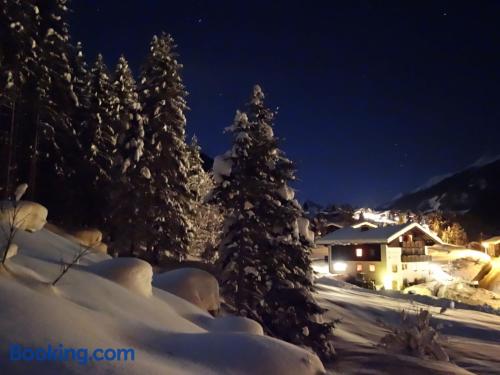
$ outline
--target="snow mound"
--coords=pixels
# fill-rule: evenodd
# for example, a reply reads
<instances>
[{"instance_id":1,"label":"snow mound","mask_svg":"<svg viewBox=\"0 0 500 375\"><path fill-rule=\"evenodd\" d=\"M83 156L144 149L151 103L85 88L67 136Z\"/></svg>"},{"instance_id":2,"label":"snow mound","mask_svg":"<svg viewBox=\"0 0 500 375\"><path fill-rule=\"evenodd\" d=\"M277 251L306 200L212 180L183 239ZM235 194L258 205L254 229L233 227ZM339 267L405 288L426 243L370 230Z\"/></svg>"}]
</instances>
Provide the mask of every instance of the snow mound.
<instances>
[{"instance_id":1,"label":"snow mound","mask_svg":"<svg viewBox=\"0 0 500 375\"><path fill-rule=\"evenodd\" d=\"M102 238L103 236L101 231L97 229L94 228L84 229L76 231L70 234L81 244L88 247L92 247L102 242Z\"/></svg>"},{"instance_id":2,"label":"snow mound","mask_svg":"<svg viewBox=\"0 0 500 375\"><path fill-rule=\"evenodd\" d=\"M15 343L24 347L45 348L61 344L66 348L88 348L90 354L95 348L132 348L135 352L135 361L89 361L84 365L77 360L36 362L1 361L1 374L32 374L43 375L62 374L66 375L99 374L117 375L156 374L208 375L223 374L277 374L315 375L326 371L317 356L301 348L273 338L241 332L229 332L220 328L243 326L242 322L219 321L194 305L168 292L155 288L149 297L134 292L105 277L118 273L134 272L134 268L149 268L126 258L109 260L109 256L92 252L84 256L79 263L68 271L55 288L45 282L53 280L60 273L59 259L72 259L81 247L74 242L43 229L35 233L19 232L15 239L20 251L8 264L9 273L0 271L0 301L4 302L0 311L0 343L0 358L8 358L8 343ZM30 283L26 282L27 277L32 279ZM22 272L22 280L17 276Z\"/></svg>"},{"instance_id":3,"label":"snow mound","mask_svg":"<svg viewBox=\"0 0 500 375\"><path fill-rule=\"evenodd\" d=\"M5 223L10 224L15 214L14 224L17 229L34 232L41 230L45 226L47 218L48 212L47 208L35 202L25 201L17 202L17 209L11 201L2 201L0 204L0 223Z\"/></svg>"},{"instance_id":4,"label":"snow mound","mask_svg":"<svg viewBox=\"0 0 500 375\"><path fill-rule=\"evenodd\" d=\"M206 271L194 268L183 268L156 275L152 284L156 287L176 295L188 301L206 311L217 311L220 306L219 286L215 277Z\"/></svg>"},{"instance_id":5,"label":"snow mound","mask_svg":"<svg viewBox=\"0 0 500 375\"><path fill-rule=\"evenodd\" d=\"M262 335L264 334L262 326L257 322L253 320L247 318L234 316L225 316L213 320L210 326L212 330L216 331L225 332L240 332L258 335Z\"/></svg>"},{"instance_id":6,"label":"snow mound","mask_svg":"<svg viewBox=\"0 0 500 375\"><path fill-rule=\"evenodd\" d=\"M494 309L500 309L500 295L497 294L489 290L472 285L471 283L455 280L456 281L443 283L436 281L420 284L406 288L404 291L406 293L437 297L451 300L477 306L482 306L486 305L490 306Z\"/></svg>"},{"instance_id":7,"label":"snow mound","mask_svg":"<svg viewBox=\"0 0 500 375\"><path fill-rule=\"evenodd\" d=\"M500 294L500 258L495 258L491 263L491 269L480 282L480 286L489 290L495 293Z\"/></svg>"},{"instance_id":8,"label":"snow mound","mask_svg":"<svg viewBox=\"0 0 500 375\"><path fill-rule=\"evenodd\" d=\"M104 261L89 267L89 271L113 281L134 292L146 296L152 296L152 283L153 271L151 265L145 261L135 258L116 258Z\"/></svg>"}]
</instances>

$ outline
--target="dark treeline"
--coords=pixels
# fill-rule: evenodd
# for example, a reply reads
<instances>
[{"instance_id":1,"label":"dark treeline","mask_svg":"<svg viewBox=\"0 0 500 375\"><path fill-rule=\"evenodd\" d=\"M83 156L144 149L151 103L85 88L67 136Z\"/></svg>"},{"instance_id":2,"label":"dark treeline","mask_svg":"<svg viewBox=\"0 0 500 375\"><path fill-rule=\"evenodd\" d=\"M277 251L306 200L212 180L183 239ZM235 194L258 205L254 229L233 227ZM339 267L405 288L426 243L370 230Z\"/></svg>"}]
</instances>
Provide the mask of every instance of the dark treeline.
<instances>
[{"instance_id":1,"label":"dark treeline","mask_svg":"<svg viewBox=\"0 0 500 375\"><path fill-rule=\"evenodd\" d=\"M49 207L51 220L67 227L96 226L104 230L110 242L121 252L139 250L154 254L152 260L157 262L158 249L170 256L182 258L185 254L192 235L188 222L196 189L188 189L190 168L198 169L199 165L188 165L190 152L200 152L191 148L185 142L186 93L180 74L182 66L178 63L173 39L168 35L154 36L136 84L125 57L120 58L114 70L109 70L100 54L92 65L87 64L81 43L72 43L66 19L69 11L65 0L36 1L32 0L2 0L0 30L0 87L1 155L0 192L6 199L19 182L28 182L28 197ZM129 233L127 241L116 235L118 231Z\"/></svg>"}]
</instances>

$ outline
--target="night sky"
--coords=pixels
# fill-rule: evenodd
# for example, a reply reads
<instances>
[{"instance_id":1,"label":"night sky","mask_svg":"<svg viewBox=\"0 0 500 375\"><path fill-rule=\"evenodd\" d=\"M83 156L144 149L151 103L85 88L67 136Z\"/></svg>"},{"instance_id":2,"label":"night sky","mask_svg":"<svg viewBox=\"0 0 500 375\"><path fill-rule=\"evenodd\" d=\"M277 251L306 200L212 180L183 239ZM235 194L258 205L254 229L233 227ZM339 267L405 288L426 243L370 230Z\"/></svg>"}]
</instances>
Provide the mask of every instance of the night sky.
<instances>
[{"instance_id":1,"label":"night sky","mask_svg":"<svg viewBox=\"0 0 500 375\"><path fill-rule=\"evenodd\" d=\"M153 34L166 31L175 37L184 67L183 77L189 93L188 133L197 135L205 152L213 157L230 148L230 138L221 131L232 122L235 110L245 103L255 82L261 84L267 94L269 107L280 108L274 132L283 139L282 148L298 164L299 180L296 185L300 200L310 199L322 203L350 203L356 205L376 205L426 182L429 178L463 168L483 155L497 155L500 132L500 1L286 1L255 1L73 0L70 25L73 39L82 41L89 61L100 51L112 69L121 53L125 54L137 75Z\"/></svg>"}]
</instances>

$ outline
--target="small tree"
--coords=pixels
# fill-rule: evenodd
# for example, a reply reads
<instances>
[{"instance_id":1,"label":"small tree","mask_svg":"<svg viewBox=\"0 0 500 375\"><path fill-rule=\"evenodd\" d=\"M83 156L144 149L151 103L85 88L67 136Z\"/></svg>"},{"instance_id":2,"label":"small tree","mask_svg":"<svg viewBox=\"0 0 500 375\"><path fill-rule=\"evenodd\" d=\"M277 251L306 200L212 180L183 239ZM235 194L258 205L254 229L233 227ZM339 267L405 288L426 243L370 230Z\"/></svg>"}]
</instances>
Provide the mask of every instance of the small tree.
<instances>
[{"instance_id":1,"label":"small tree","mask_svg":"<svg viewBox=\"0 0 500 375\"><path fill-rule=\"evenodd\" d=\"M446 227L446 228L442 233L442 237L443 241L451 244L463 246L467 244L467 235L465 231L459 223L455 222L450 226Z\"/></svg>"},{"instance_id":2,"label":"small tree","mask_svg":"<svg viewBox=\"0 0 500 375\"><path fill-rule=\"evenodd\" d=\"M220 236L222 231L223 217L221 213L222 208L220 204L210 201L209 198L215 185L212 174L204 170L202 166L202 160L200 154L200 147L195 136L194 136L189 147L189 162L188 185L190 190L193 194L194 198L193 210L190 219L193 231L193 235L189 247L189 254L200 257L206 261L211 262L215 261L217 254L217 247L220 241Z\"/></svg>"},{"instance_id":3,"label":"small tree","mask_svg":"<svg viewBox=\"0 0 500 375\"><path fill-rule=\"evenodd\" d=\"M91 248L81 246L79 251L75 254L71 261L67 263L65 262L61 259L61 263L60 272L58 276L56 277L52 283L52 286L55 286L68 271L76 264L78 264L79 260L89 253Z\"/></svg>"}]
</instances>

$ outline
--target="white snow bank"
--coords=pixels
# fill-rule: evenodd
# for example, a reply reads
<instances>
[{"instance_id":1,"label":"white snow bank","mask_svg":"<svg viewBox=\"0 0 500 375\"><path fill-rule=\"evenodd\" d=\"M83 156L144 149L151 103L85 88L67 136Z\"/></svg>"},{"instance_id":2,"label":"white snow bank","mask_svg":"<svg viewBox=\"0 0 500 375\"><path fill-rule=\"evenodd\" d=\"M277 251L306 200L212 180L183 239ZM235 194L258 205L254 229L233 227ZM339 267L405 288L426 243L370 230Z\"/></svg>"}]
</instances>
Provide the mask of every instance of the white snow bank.
<instances>
[{"instance_id":1,"label":"white snow bank","mask_svg":"<svg viewBox=\"0 0 500 375\"><path fill-rule=\"evenodd\" d=\"M416 285L409 287L404 290L405 293L411 293L428 296L434 296L439 298L443 298L468 304L481 306L488 305L495 309L500 309L500 295L486 289L471 285L470 283L456 280L452 282L442 283L435 281Z\"/></svg>"},{"instance_id":2,"label":"white snow bank","mask_svg":"<svg viewBox=\"0 0 500 375\"><path fill-rule=\"evenodd\" d=\"M88 268L90 271L115 282L132 291L145 296L152 296L152 283L153 271L151 265L145 261L135 258L115 258L101 262Z\"/></svg>"},{"instance_id":3,"label":"white snow bank","mask_svg":"<svg viewBox=\"0 0 500 375\"><path fill-rule=\"evenodd\" d=\"M448 308L445 312L441 313L443 307L450 307L450 301L438 298L404 294L394 291L374 291L356 287L345 288L346 284L330 278L323 277L316 280L317 293L315 297L321 305L329 311L324 315L326 319L341 319L335 330L335 347L339 354L332 370L336 373L349 375L360 374L387 374L400 373L416 375L431 374L496 374L500 365L498 346L500 339L500 316L480 311L481 307L475 307L456 302L454 309ZM400 319L401 310L418 312L421 308L429 310L433 315L431 321L444 339L443 345L450 358L450 362L443 362L387 353L378 344L387 333L389 327Z\"/></svg>"},{"instance_id":4,"label":"white snow bank","mask_svg":"<svg viewBox=\"0 0 500 375\"><path fill-rule=\"evenodd\" d=\"M14 221L15 227L25 231L34 232L41 230L46 223L48 211L44 206L35 202L25 201L17 202L17 208L15 208L13 202L9 201L2 201L0 204L0 223L10 224Z\"/></svg>"},{"instance_id":5,"label":"white snow bank","mask_svg":"<svg viewBox=\"0 0 500 375\"><path fill-rule=\"evenodd\" d=\"M262 326L257 322L253 320L247 318L234 316L225 316L214 319L210 326L214 331L229 332L240 332L258 335L262 335L264 334Z\"/></svg>"},{"instance_id":6,"label":"white snow bank","mask_svg":"<svg viewBox=\"0 0 500 375\"><path fill-rule=\"evenodd\" d=\"M101 243L103 235L101 231L95 228L90 228L88 229L84 229L75 231L70 234L77 240L77 241L83 245L88 247L92 247Z\"/></svg>"},{"instance_id":7,"label":"white snow bank","mask_svg":"<svg viewBox=\"0 0 500 375\"><path fill-rule=\"evenodd\" d=\"M219 286L215 277L206 271L194 268L184 268L165 272L154 277L153 286L174 294L192 303L205 311L217 311L220 306Z\"/></svg>"},{"instance_id":8,"label":"white snow bank","mask_svg":"<svg viewBox=\"0 0 500 375\"><path fill-rule=\"evenodd\" d=\"M93 246L92 247L91 249L101 253L106 254L108 253L108 247L104 242L103 244L102 242L98 244Z\"/></svg>"},{"instance_id":9,"label":"white snow bank","mask_svg":"<svg viewBox=\"0 0 500 375\"><path fill-rule=\"evenodd\" d=\"M121 375L152 374L214 375L219 374L280 374L314 375L324 372L324 367L316 356L303 349L269 337L239 332L235 333L221 330L230 326L229 322L218 322L206 312L177 296L156 288L149 297L131 291L114 282L89 271L96 270L100 262L110 264L109 256L97 253L89 253L62 278L55 289L42 280L51 281L58 275L60 259L72 259L80 246L56 234L43 229L35 233L19 232L15 243L19 245L19 254L9 261L10 276L0 272L0 300L2 304L0 311L0 348L0 358L8 358L8 345L13 342L26 347L42 347L62 345L66 348L131 348L135 351L135 361L89 362L86 366L74 361L25 362L1 361L0 370L1 374L31 374L43 375L62 374L66 375L95 374ZM13 275L23 272L23 282ZM24 281L29 277L33 280L30 284Z\"/></svg>"},{"instance_id":10,"label":"white snow bank","mask_svg":"<svg viewBox=\"0 0 500 375\"><path fill-rule=\"evenodd\" d=\"M491 269L480 282L480 286L487 289L500 295L500 258L495 258L491 263Z\"/></svg>"}]
</instances>

